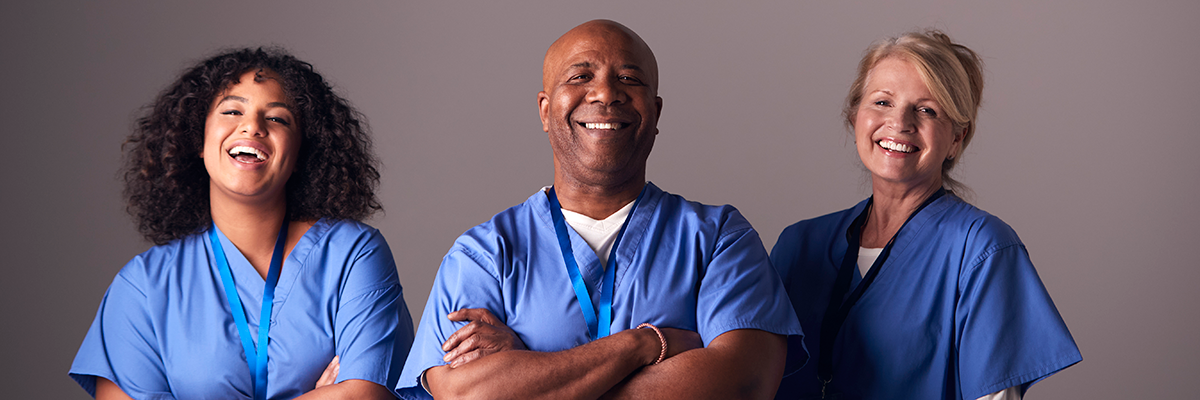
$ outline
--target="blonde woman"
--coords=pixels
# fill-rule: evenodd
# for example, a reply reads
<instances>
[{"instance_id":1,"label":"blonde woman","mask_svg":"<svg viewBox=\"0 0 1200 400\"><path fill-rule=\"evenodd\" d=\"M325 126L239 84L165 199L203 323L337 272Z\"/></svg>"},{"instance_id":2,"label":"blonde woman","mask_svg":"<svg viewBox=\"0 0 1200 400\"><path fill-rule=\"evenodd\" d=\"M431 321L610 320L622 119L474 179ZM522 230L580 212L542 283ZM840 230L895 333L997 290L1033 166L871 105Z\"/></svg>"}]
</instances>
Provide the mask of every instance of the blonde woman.
<instances>
[{"instance_id":1,"label":"blonde woman","mask_svg":"<svg viewBox=\"0 0 1200 400\"><path fill-rule=\"evenodd\" d=\"M788 344L789 362L803 362L805 347L812 355L805 367L783 380L777 398L903 399L1019 399L1030 385L1081 360L1080 353L1035 270L1023 243L1006 223L964 201L953 192L963 186L948 176L974 135L983 81L978 55L939 31L911 33L878 42L866 51L848 95L843 114L854 135L857 152L871 178L872 196L847 210L796 223L784 230L771 254L807 336Z\"/></svg>"}]
</instances>

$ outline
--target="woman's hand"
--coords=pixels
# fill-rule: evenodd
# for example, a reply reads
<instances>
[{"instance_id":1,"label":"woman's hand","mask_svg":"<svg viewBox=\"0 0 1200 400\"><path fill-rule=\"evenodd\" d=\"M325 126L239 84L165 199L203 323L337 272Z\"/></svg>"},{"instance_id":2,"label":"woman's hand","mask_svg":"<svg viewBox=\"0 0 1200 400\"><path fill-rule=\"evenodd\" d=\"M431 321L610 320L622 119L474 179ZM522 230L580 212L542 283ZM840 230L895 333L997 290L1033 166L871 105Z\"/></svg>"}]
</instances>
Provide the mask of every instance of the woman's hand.
<instances>
[{"instance_id":1,"label":"woman's hand","mask_svg":"<svg viewBox=\"0 0 1200 400\"><path fill-rule=\"evenodd\" d=\"M340 369L339 357L335 356L331 361L317 382L314 389L316 389L336 383L338 373Z\"/></svg>"}]
</instances>

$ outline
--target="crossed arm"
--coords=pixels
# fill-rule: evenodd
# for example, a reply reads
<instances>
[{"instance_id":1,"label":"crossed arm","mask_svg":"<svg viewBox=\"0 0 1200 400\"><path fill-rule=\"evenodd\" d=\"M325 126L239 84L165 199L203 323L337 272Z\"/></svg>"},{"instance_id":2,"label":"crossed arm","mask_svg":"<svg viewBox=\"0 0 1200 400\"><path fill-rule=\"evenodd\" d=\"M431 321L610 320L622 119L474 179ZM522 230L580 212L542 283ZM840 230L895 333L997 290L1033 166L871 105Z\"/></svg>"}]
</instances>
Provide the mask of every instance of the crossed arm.
<instances>
[{"instance_id":1,"label":"crossed arm","mask_svg":"<svg viewBox=\"0 0 1200 400\"><path fill-rule=\"evenodd\" d=\"M394 399L389 389L376 383L364 380L352 379L335 384L340 367L338 358L336 355L317 382L315 389L297 398L301 400L336 399ZM106 378L96 377L96 400L133 400L120 387Z\"/></svg>"},{"instance_id":2,"label":"crossed arm","mask_svg":"<svg viewBox=\"0 0 1200 400\"><path fill-rule=\"evenodd\" d=\"M653 398L657 399L728 398L766 399L773 397L783 373L787 343L783 336L759 330L744 329L727 332L714 339L708 347L703 347L698 334L690 331L666 328L662 329L667 341L667 356L659 365L651 365L658 357L662 345L657 335L650 329L625 330L572 349L552 353L517 350L523 347L515 334L484 309L468 309L449 314L450 319L473 321L447 339L445 347L450 364L429 369L426 377L431 394L437 399L508 398L590 399L603 398Z\"/></svg>"}]
</instances>

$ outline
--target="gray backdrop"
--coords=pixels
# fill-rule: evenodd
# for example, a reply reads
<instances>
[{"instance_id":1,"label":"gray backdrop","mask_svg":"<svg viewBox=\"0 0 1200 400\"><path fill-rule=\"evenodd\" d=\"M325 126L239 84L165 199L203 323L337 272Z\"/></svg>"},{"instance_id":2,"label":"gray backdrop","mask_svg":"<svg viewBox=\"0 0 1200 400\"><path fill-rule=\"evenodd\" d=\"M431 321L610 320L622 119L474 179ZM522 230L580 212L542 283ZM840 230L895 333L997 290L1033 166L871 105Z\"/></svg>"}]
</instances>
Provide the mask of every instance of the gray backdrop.
<instances>
[{"instance_id":1,"label":"gray backdrop","mask_svg":"<svg viewBox=\"0 0 1200 400\"><path fill-rule=\"evenodd\" d=\"M1200 347L1195 343L1200 271L1189 250L1200 241L1196 153L1198 79L1200 2L1091 1L1050 5L1037 1L750 3L679 1L665 2L553 2L512 5L485 1L327 3L323 2L5 2L0 8L0 118L7 155L0 157L3 274L0 298L4 360L0 375L8 398L87 398L66 373L111 278L132 256L148 248L124 211L117 178L121 143L141 109L188 64L221 48L278 43L314 65L369 118L384 170L380 196L387 211L369 222L383 231L394 252L409 308L419 317L441 257L458 234L552 182L551 152L535 111L544 48L568 28L592 18L612 18L638 31L659 56L664 107L648 177L665 189L705 203L734 203L759 230L769 249L786 224L852 206L870 191L838 114L862 49L877 38L921 27L940 27L985 57L987 85L976 139L966 151L958 176L975 190L974 203L1010 223L1026 243L1041 276L1084 354L1084 361L1033 387L1029 399L1081 398L1104 399L1189 397L1200 374Z\"/></svg>"}]
</instances>

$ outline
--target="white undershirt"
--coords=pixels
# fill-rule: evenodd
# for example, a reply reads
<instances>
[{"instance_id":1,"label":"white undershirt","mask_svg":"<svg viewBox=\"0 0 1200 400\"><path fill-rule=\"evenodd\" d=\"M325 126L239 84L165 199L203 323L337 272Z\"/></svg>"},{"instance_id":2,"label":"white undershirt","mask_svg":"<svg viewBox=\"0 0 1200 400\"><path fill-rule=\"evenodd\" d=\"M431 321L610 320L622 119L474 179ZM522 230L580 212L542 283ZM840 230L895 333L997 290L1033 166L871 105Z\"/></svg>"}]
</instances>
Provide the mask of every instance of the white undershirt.
<instances>
[{"instance_id":1,"label":"white undershirt","mask_svg":"<svg viewBox=\"0 0 1200 400\"><path fill-rule=\"evenodd\" d=\"M606 268L609 256L617 235L633 207L633 200L611 215L602 220L595 220L585 215L564 209L562 211L566 223L572 227L588 244L594 251L600 261L601 268Z\"/></svg>"},{"instance_id":2,"label":"white undershirt","mask_svg":"<svg viewBox=\"0 0 1200 400\"><path fill-rule=\"evenodd\" d=\"M865 276L883 250L883 248L868 248L860 246L857 264L860 272L863 277Z\"/></svg>"},{"instance_id":3,"label":"white undershirt","mask_svg":"<svg viewBox=\"0 0 1200 400\"><path fill-rule=\"evenodd\" d=\"M868 248L860 246L857 263L860 273L864 277L882 252L883 248ZM1022 397L1020 389L1021 385L1019 385L980 397L978 400L1021 400Z\"/></svg>"}]
</instances>

